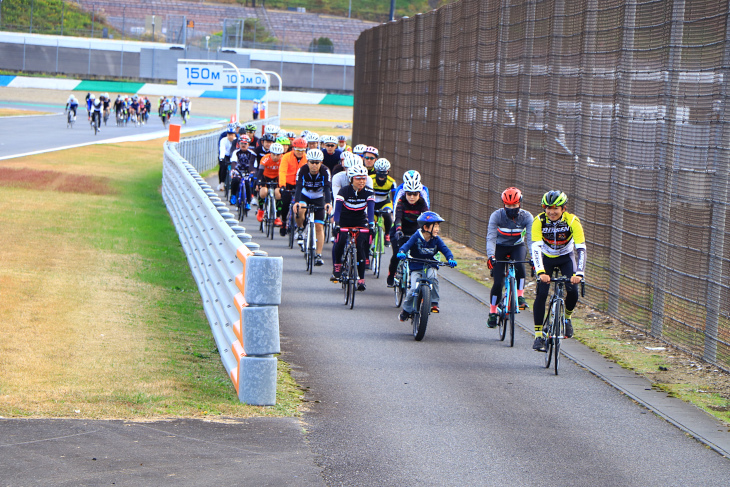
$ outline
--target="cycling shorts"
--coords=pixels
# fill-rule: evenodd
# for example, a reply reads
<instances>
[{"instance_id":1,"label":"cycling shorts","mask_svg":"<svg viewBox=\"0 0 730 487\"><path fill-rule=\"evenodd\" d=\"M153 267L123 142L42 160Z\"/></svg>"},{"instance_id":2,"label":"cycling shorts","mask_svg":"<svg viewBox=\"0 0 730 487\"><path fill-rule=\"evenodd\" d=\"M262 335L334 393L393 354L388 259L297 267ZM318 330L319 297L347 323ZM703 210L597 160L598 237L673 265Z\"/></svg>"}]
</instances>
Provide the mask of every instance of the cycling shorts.
<instances>
[{"instance_id":1,"label":"cycling shorts","mask_svg":"<svg viewBox=\"0 0 730 487\"><path fill-rule=\"evenodd\" d=\"M299 202L300 206L305 206L310 205L322 207L314 212L315 222L323 224L325 219L325 212L324 208L323 208L325 204L324 197L316 198L312 199L302 195Z\"/></svg>"}]
</instances>

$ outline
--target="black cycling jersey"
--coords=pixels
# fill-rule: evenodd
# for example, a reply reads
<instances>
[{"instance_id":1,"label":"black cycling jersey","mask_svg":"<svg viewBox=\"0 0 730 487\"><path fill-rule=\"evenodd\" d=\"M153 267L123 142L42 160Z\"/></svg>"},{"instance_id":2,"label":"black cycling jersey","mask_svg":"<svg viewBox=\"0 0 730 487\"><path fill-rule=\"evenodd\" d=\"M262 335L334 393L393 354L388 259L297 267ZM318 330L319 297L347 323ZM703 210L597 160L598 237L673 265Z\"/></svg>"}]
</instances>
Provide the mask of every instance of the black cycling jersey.
<instances>
[{"instance_id":1,"label":"black cycling jersey","mask_svg":"<svg viewBox=\"0 0 730 487\"><path fill-rule=\"evenodd\" d=\"M302 201L302 196L306 196L308 199L312 200L320 198L324 198L324 204L331 203L331 180L329 170L325 167L321 166L317 174L311 174L308 163L298 170L296 178L296 185L295 202Z\"/></svg>"},{"instance_id":2,"label":"black cycling jersey","mask_svg":"<svg viewBox=\"0 0 730 487\"><path fill-rule=\"evenodd\" d=\"M336 165L340 164L341 156L341 151L335 148L334 154L330 155L326 149L322 151L324 155L323 164L325 166L332 172Z\"/></svg>"},{"instance_id":3,"label":"black cycling jersey","mask_svg":"<svg viewBox=\"0 0 730 487\"><path fill-rule=\"evenodd\" d=\"M366 186L360 191L356 191L351 184L342 188L335 199L335 208L334 219L340 227L364 227L374 222L374 202L375 198L372 190Z\"/></svg>"},{"instance_id":4,"label":"black cycling jersey","mask_svg":"<svg viewBox=\"0 0 730 487\"><path fill-rule=\"evenodd\" d=\"M418 224L417 220L421 213L429 210L428 206L423 198L420 198L413 206L408 202L405 195L401 197L401 198L396 207L396 210L394 226L395 228L400 227L404 235L409 236L415 233L418 229Z\"/></svg>"},{"instance_id":5,"label":"black cycling jersey","mask_svg":"<svg viewBox=\"0 0 730 487\"><path fill-rule=\"evenodd\" d=\"M261 160L265 155L269 153L269 150L262 148L264 147L260 145L258 146L257 146L254 152L255 152L257 161L257 166L261 161Z\"/></svg>"}]
</instances>

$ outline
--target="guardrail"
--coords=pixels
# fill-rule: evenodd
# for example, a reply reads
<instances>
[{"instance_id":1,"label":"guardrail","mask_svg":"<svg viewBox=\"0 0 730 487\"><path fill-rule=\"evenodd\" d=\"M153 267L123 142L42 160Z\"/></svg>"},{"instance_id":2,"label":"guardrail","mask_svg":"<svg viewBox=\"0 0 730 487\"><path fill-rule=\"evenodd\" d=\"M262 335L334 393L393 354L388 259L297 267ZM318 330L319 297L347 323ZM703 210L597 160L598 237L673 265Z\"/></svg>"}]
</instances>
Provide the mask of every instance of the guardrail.
<instances>
[{"instance_id":1,"label":"guardrail","mask_svg":"<svg viewBox=\"0 0 730 487\"><path fill-rule=\"evenodd\" d=\"M228 210L226 206L193 166L177 152L177 143L165 142L164 147L162 195L178 234L203 301L204 310L212 331L223 364L233 383L241 402L253 405L275 405L276 399L277 358L273 355L280 353L278 309L281 299L283 259L270 257L251 241L251 237ZM201 161L208 158L202 148L206 142L198 141L195 151ZM190 139L179 145L186 146Z\"/></svg>"}]
</instances>

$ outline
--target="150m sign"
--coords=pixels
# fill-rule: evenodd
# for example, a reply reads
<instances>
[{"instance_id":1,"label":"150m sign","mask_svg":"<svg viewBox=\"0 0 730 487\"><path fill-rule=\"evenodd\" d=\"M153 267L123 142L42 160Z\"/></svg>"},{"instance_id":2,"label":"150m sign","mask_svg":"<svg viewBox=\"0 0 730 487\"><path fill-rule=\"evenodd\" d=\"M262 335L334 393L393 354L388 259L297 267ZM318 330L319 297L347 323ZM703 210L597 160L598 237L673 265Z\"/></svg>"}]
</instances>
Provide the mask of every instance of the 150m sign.
<instances>
[{"instance_id":1,"label":"150m sign","mask_svg":"<svg viewBox=\"0 0 730 487\"><path fill-rule=\"evenodd\" d=\"M177 84L178 88L189 89L201 89L219 91L223 89L224 83L223 66L211 64L178 64L177 69Z\"/></svg>"}]
</instances>

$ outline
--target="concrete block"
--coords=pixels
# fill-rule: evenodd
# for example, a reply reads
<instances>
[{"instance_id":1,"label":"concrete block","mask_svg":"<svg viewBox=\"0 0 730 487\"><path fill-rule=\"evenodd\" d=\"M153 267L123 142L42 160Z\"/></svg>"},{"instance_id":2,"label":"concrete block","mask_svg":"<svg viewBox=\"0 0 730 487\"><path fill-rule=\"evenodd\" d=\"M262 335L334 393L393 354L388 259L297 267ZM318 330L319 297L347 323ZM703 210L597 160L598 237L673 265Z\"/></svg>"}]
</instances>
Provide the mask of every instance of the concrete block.
<instances>
[{"instance_id":1,"label":"concrete block","mask_svg":"<svg viewBox=\"0 0 730 487\"><path fill-rule=\"evenodd\" d=\"M245 278L245 301L253 306L272 305L279 305L281 302L281 296L283 265L283 259L280 257L266 257L252 256L246 259ZM249 249L254 250L248 243Z\"/></svg>"},{"instance_id":2,"label":"concrete block","mask_svg":"<svg viewBox=\"0 0 730 487\"><path fill-rule=\"evenodd\" d=\"M251 405L270 406L276 404L276 394L277 360L275 357L247 357L243 357L239 365L239 390L238 394L239 400L243 403Z\"/></svg>"},{"instance_id":3,"label":"concrete block","mask_svg":"<svg viewBox=\"0 0 730 487\"><path fill-rule=\"evenodd\" d=\"M242 308L241 313L242 334L244 350L247 356L267 355L280 353L280 344L278 306L249 306Z\"/></svg>"}]
</instances>

